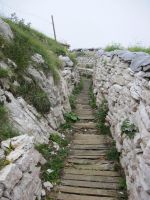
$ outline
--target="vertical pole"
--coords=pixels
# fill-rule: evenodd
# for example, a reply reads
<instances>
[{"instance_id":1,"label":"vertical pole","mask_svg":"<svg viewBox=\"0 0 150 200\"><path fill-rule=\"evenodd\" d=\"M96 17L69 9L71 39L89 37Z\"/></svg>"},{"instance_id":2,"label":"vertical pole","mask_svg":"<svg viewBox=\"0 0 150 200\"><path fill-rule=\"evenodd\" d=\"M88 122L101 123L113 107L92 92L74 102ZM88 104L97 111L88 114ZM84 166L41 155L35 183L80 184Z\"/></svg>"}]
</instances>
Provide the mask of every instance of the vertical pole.
<instances>
[{"instance_id":1,"label":"vertical pole","mask_svg":"<svg viewBox=\"0 0 150 200\"><path fill-rule=\"evenodd\" d=\"M52 23L54 35L55 41L57 41L56 36L55 27L53 15L51 15Z\"/></svg>"}]
</instances>

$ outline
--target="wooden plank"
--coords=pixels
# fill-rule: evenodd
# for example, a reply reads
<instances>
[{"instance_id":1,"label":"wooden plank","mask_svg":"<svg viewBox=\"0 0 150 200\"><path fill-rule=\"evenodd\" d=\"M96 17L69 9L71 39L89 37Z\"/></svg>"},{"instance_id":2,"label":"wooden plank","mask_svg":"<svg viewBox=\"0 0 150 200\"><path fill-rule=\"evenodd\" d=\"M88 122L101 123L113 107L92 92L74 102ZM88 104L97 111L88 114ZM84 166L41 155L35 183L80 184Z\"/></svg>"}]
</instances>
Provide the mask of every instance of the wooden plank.
<instances>
[{"instance_id":1,"label":"wooden plank","mask_svg":"<svg viewBox=\"0 0 150 200\"><path fill-rule=\"evenodd\" d=\"M75 145L75 144L71 146L71 149L82 150L104 150L109 148L104 144L96 145L77 145L79 144Z\"/></svg>"},{"instance_id":2,"label":"wooden plank","mask_svg":"<svg viewBox=\"0 0 150 200\"><path fill-rule=\"evenodd\" d=\"M112 171L103 171L89 170L82 170L71 168L65 168L64 171L65 174L76 174L80 175L79 174L87 175L98 176L96 175L103 176L108 176L115 177L119 177L119 176L118 172Z\"/></svg>"},{"instance_id":3,"label":"wooden plank","mask_svg":"<svg viewBox=\"0 0 150 200\"><path fill-rule=\"evenodd\" d=\"M110 164L114 162L102 159L101 160L99 159L92 159L94 160L86 159L72 158L68 158L68 160L66 160L70 163L81 164L87 165L92 164L99 164L110 163Z\"/></svg>"},{"instance_id":4,"label":"wooden plank","mask_svg":"<svg viewBox=\"0 0 150 200\"><path fill-rule=\"evenodd\" d=\"M93 159L91 160L100 159L104 159L105 158L106 160L106 156L104 155L97 155L99 156L90 155L92 156L88 155L69 155L68 159L69 158L73 158L84 159Z\"/></svg>"},{"instance_id":5,"label":"wooden plank","mask_svg":"<svg viewBox=\"0 0 150 200\"><path fill-rule=\"evenodd\" d=\"M106 155L106 153L109 151L107 150L72 150L70 151L71 155L79 155L83 156L83 155L87 156L91 156L92 155L93 156Z\"/></svg>"},{"instance_id":6,"label":"wooden plank","mask_svg":"<svg viewBox=\"0 0 150 200\"><path fill-rule=\"evenodd\" d=\"M86 115L78 114L79 119L82 120L94 120L96 118L92 115Z\"/></svg>"},{"instance_id":7,"label":"wooden plank","mask_svg":"<svg viewBox=\"0 0 150 200\"><path fill-rule=\"evenodd\" d=\"M77 139L73 140L73 144L77 144L88 145L93 145L91 144L96 145L107 144L107 141L105 140L101 141L103 140L90 139L92 140L75 140Z\"/></svg>"},{"instance_id":8,"label":"wooden plank","mask_svg":"<svg viewBox=\"0 0 150 200\"><path fill-rule=\"evenodd\" d=\"M63 179L61 182L62 185L69 186L77 187L92 188L104 189L108 189L117 190L118 188L118 184L116 183L110 183L112 184L108 183L96 182L85 181L73 180L69 180Z\"/></svg>"},{"instance_id":9,"label":"wooden plank","mask_svg":"<svg viewBox=\"0 0 150 200\"><path fill-rule=\"evenodd\" d=\"M60 186L60 191L66 193L81 194L87 195L91 195L105 197L117 197L118 194L116 190L106 190L102 189L86 188L77 187L65 186Z\"/></svg>"},{"instance_id":10,"label":"wooden plank","mask_svg":"<svg viewBox=\"0 0 150 200\"><path fill-rule=\"evenodd\" d=\"M82 128L88 128L93 129L94 128L95 130L96 126L96 123L92 122L87 122L89 123L85 122L78 122L74 124L73 127Z\"/></svg>"},{"instance_id":11,"label":"wooden plank","mask_svg":"<svg viewBox=\"0 0 150 200\"><path fill-rule=\"evenodd\" d=\"M86 133L88 134L81 134L75 133L74 136L75 139L82 140L105 140L107 137L106 136L97 134L98 135L93 135Z\"/></svg>"},{"instance_id":12,"label":"wooden plank","mask_svg":"<svg viewBox=\"0 0 150 200\"><path fill-rule=\"evenodd\" d=\"M74 165L72 166L76 169L80 169L93 170L109 171L114 171L114 165L109 163L105 164L100 164L102 165L98 164L84 165Z\"/></svg>"},{"instance_id":13,"label":"wooden plank","mask_svg":"<svg viewBox=\"0 0 150 200\"><path fill-rule=\"evenodd\" d=\"M58 198L57 196L57 200L115 200L115 198L111 197L100 197L83 195L68 194L66 193L59 193Z\"/></svg>"},{"instance_id":14,"label":"wooden plank","mask_svg":"<svg viewBox=\"0 0 150 200\"><path fill-rule=\"evenodd\" d=\"M119 183L120 179L120 177L116 177L102 176L95 176L85 175L69 174L64 174L63 178L62 176L63 179L74 180L88 181L97 182L112 183Z\"/></svg>"}]
</instances>

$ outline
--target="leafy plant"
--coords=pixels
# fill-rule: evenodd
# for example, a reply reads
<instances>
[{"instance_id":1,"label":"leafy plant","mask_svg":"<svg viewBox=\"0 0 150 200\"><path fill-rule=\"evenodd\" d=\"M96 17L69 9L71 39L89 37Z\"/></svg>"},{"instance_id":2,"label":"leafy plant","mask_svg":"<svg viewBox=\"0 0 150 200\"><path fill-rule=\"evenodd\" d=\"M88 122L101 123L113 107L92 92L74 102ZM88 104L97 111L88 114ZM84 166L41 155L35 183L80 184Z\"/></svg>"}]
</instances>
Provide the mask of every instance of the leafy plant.
<instances>
[{"instance_id":1,"label":"leafy plant","mask_svg":"<svg viewBox=\"0 0 150 200\"><path fill-rule=\"evenodd\" d=\"M5 159L1 159L0 162L0 170L1 170L7 165L11 163L9 161Z\"/></svg>"},{"instance_id":2,"label":"leafy plant","mask_svg":"<svg viewBox=\"0 0 150 200\"><path fill-rule=\"evenodd\" d=\"M66 121L69 122L75 122L79 120L79 118L75 113L71 112L67 113L64 115Z\"/></svg>"},{"instance_id":3,"label":"leafy plant","mask_svg":"<svg viewBox=\"0 0 150 200\"><path fill-rule=\"evenodd\" d=\"M103 100L101 104L98 109L97 114L97 118L98 124L97 126L102 134L106 135L110 135L111 134L110 132L110 128L107 124L106 126L106 118L108 111L108 105L106 101L107 100Z\"/></svg>"},{"instance_id":4,"label":"leafy plant","mask_svg":"<svg viewBox=\"0 0 150 200\"><path fill-rule=\"evenodd\" d=\"M121 177L119 181L119 189L122 190L127 190L126 179L123 177Z\"/></svg>"},{"instance_id":5,"label":"leafy plant","mask_svg":"<svg viewBox=\"0 0 150 200\"><path fill-rule=\"evenodd\" d=\"M70 105L72 109L75 109L76 107L76 96L74 95L70 95L69 100Z\"/></svg>"},{"instance_id":6,"label":"leafy plant","mask_svg":"<svg viewBox=\"0 0 150 200\"><path fill-rule=\"evenodd\" d=\"M107 153L107 156L108 160L119 161L119 158L120 154L117 150L115 146L111 146L113 147L110 147L110 149Z\"/></svg>"},{"instance_id":7,"label":"leafy plant","mask_svg":"<svg viewBox=\"0 0 150 200\"><path fill-rule=\"evenodd\" d=\"M50 137L50 143L48 144L41 144L37 146L36 147L36 148L44 157L47 161L47 163L46 164L42 166L42 174L41 174L43 181L49 181L53 183L59 183L59 181L62 169L64 168L64 163L66 158L68 154L68 146L67 148L68 143L67 139L63 139L57 135L53 134ZM51 143L51 141L58 143L60 147L57 153L55 154L51 154L52 150L53 152L53 147ZM54 171L51 173L50 173L46 170L50 169Z\"/></svg>"},{"instance_id":8,"label":"leafy plant","mask_svg":"<svg viewBox=\"0 0 150 200\"><path fill-rule=\"evenodd\" d=\"M96 100L95 96L93 92L92 83L89 89L89 94L90 98L89 103L90 105L93 109L97 107L96 104Z\"/></svg>"},{"instance_id":9,"label":"leafy plant","mask_svg":"<svg viewBox=\"0 0 150 200\"><path fill-rule=\"evenodd\" d=\"M137 127L132 123L128 120L130 119L125 119L122 124L121 129L122 134L126 134L131 140L132 137L133 139L135 134L138 130Z\"/></svg>"}]
</instances>

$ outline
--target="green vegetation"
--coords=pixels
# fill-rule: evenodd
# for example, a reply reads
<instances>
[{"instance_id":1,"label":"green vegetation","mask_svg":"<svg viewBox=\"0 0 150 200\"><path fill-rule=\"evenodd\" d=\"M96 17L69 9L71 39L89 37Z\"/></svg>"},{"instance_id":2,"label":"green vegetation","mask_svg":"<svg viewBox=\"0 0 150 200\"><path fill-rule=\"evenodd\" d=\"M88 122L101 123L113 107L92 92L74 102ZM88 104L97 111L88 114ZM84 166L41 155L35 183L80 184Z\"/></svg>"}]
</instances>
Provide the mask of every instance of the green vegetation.
<instances>
[{"instance_id":1,"label":"green vegetation","mask_svg":"<svg viewBox=\"0 0 150 200\"><path fill-rule=\"evenodd\" d=\"M36 82L34 82L30 83L22 79L20 81L20 85L17 90L17 94L23 96L28 103L33 105L37 110L39 112L42 114L48 113L50 109L51 104L46 93L40 88Z\"/></svg>"},{"instance_id":2,"label":"green vegetation","mask_svg":"<svg viewBox=\"0 0 150 200\"><path fill-rule=\"evenodd\" d=\"M61 64L58 58L58 55L64 55L68 54L66 48L54 40L49 38L43 34L35 30L30 28L29 26L25 25L23 21L19 21L18 19L13 20L13 21L9 19L5 19L5 20L10 26L15 36L14 40L10 43L3 40L5 39L0 38L0 46L3 46L2 51L3 55L11 59L17 64L18 68L17 70L21 71L26 69L28 65L31 60L31 55L34 55L34 53L38 53L42 55L46 63L47 67L47 71L52 73L55 80L57 81L59 78L58 69L61 65Z\"/></svg>"},{"instance_id":3,"label":"green vegetation","mask_svg":"<svg viewBox=\"0 0 150 200\"><path fill-rule=\"evenodd\" d=\"M36 147L36 148L44 157L47 161L47 163L43 166L42 167L42 174L41 174L43 181L49 181L53 183L59 183L60 176L61 174L61 170L63 169L65 160L68 154L68 140L64 139L63 139L57 135L56 136L55 134L50 136L50 140L49 144L41 144ZM58 146L60 147L58 151L56 153L52 142L55 142L60 145ZM50 174L47 170L49 169L53 170ZM52 154L52 152L55 152L55 154Z\"/></svg>"},{"instance_id":4,"label":"green vegetation","mask_svg":"<svg viewBox=\"0 0 150 200\"><path fill-rule=\"evenodd\" d=\"M125 119L127 120L124 120L121 126L121 130L122 134L126 134L130 139L134 138L135 133L138 131L137 127L132 123L128 120L130 119Z\"/></svg>"},{"instance_id":5,"label":"green vegetation","mask_svg":"<svg viewBox=\"0 0 150 200\"><path fill-rule=\"evenodd\" d=\"M75 52L70 52L68 55L70 59L71 59L74 64L77 64L76 56L77 58L77 56Z\"/></svg>"},{"instance_id":6,"label":"green vegetation","mask_svg":"<svg viewBox=\"0 0 150 200\"><path fill-rule=\"evenodd\" d=\"M116 50L120 50L125 49L121 46L122 45L117 43L113 43L109 45L108 45L103 49L108 52Z\"/></svg>"},{"instance_id":7,"label":"green vegetation","mask_svg":"<svg viewBox=\"0 0 150 200\"><path fill-rule=\"evenodd\" d=\"M123 176L121 179L120 177L119 184L119 189L122 190L127 190L126 180Z\"/></svg>"},{"instance_id":8,"label":"green vegetation","mask_svg":"<svg viewBox=\"0 0 150 200\"><path fill-rule=\"evenodd\" d=\"M69 100L71 108L74 109L76 108L76 100L77 96L81 91L83 88L83 80L81 79L79 83L75 86L72 92L72 95L70 95Z\"/></svg>"},{"instance_id":9,"label":"green vegetation","mask_svg":"<svg viewBox=\"0 0 150 200\"><path fill-rule=\"evenodd\" d=\"M9 123L8 114L8 113L5 108L3 104L1 102L0 104L0 142L3 140L5 140L9 138L11 138L18 135L18 133L13 129L11 124Z\"/></svg>"},{"instance_id":10,"label":"green vegetation","mask_svg":"<svg viewBox=\"0 0 150 200\"><path fill-rule=\"evenodd\" d=\"M4 78L8 77L8 71L5 69L0 68L0 78Z\"/></svg>"},{"instance_id":11,"label":"green vegetation","mask_svg":"<svg viewBox=\"0 0 150 200\"><path fill-rule=\"evenodd\" d=\"M64 116L67 123L75 122L79 120L79 118L75 113L71 112L68 113L67 112Z\"/></svg>"},{"instance_id":12,"label":"green vegetation","mask_svg":"<svg viewBox=\"0 0 150 200\"><path fill-rule=\"evenodd\" d=\"M107 156L108 160L116 161L120 161L119 160L120 153L117 151L115 143L114 142L110 148L111 149L107 152Z\"/></svg>"},{"instance_id":13,"label":"green vegetation","mask_svg":"<svg viewBox=\"0 0 150 200\"><path fill-rule=\"evenodd\" d=\"M5 159L1 159L0 162L0 170L1 170L7 165L11 163L9 161Z\"/></svg>"},{"instance_id":14,"label":"green vegetation","mask_svg":"<svg viewBox=\"0 0 150 200\"><path fill-rule=\"evenodd\" d=\"M128 50L134 52L144 52L150 54L150 47L146 48L139 45L134 45L136 46L132 46L128 47Z\"/></svg>"},{"instance_id":15,"label":"green vegetation","mask_svg":"<svg viewBox=\"0 0 150 200\"><path fill-rule=\"evenodd\" d=\"M91 83L89 90L90 101L89 102L90 105L93 109L97 107L96 104L96 100L95 96L93 92L93 88Z\"/></svg>"},{"instance_id":16,"label":"green vegetation","mask_svg":"<svg viewBox=\"0 0 150 200\"><path fill-rule=\"evenodd\" d=\"M106 100L103 100L101 104L98 109L97 114L97 119L98 123L97 127L99 128L101 134L107 135L111 135L110 131L110 127L107 125L106 124L106 118L108 111L108 105Z\"/></svg>"}]
</instances>

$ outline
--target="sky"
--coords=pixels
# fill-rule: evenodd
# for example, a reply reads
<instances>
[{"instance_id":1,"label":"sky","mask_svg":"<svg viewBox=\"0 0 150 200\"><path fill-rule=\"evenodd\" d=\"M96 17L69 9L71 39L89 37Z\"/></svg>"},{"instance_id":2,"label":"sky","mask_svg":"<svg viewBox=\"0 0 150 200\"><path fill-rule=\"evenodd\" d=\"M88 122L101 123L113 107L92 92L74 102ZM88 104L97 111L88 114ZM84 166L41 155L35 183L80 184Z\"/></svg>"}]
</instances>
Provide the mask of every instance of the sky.
<instances>
[{"instance_id":1,"label":"sky","mask_svg":"<svg viewBox=\"0 0 150 200\"><path fill-rule=\"evenodd\" d=\"M133 45L138 44L145 46L150 46L150 0L23 0L0 0L0 15L10 16L10 14L15 12L20 20L21 18L25 19L25 22L31 22L32 27L42 32L51 37L53 37L53 30L51 20L51 15L53 15L55 23L57 39L62 42L66 42L70 44L72 49L75 48L91 48L104 47L109 44L114 43L120 43L125 47Z\"/></svg>"}]
</instances>

